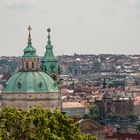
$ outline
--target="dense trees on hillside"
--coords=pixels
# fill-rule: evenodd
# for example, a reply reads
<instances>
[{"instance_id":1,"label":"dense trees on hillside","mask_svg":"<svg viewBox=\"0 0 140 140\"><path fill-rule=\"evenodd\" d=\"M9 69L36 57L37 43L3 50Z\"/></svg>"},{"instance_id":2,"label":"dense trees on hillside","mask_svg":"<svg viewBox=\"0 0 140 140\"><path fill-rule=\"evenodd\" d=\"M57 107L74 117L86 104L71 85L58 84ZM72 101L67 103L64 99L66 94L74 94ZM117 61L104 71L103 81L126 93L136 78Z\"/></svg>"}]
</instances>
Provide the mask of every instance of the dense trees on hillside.
<instances>
[{"instance_id":1,"label":"dense trees on hillside","mask_svg":"<svg viewBox=\"0 0 140 140\"><path fill-rule=\"evenodd\" d=\"M0 65L1 69L0 70L0 74L3 74L8 72L12 73L15 72L16 69L19 64L19 60L18 59L16 60L17 59L13 60L1 59L0 60Z\"/></svg>"},{"instance_id":2,"label":"dense trees on hillside","mask_svg":"<svg viewBox=\"0 0 140 140\"><path fill-rule=\"evenodd\" d=\"M34 107L28 110L24 110L6 107L7 108L3 108L0 112L0 140L95 140L95 137L90 135L84 134L81 133L77 125L71 123L72 120L66 115L61 114L60 112L56 111L53 113L41 107Z\"/></svg>"}]
</instances>

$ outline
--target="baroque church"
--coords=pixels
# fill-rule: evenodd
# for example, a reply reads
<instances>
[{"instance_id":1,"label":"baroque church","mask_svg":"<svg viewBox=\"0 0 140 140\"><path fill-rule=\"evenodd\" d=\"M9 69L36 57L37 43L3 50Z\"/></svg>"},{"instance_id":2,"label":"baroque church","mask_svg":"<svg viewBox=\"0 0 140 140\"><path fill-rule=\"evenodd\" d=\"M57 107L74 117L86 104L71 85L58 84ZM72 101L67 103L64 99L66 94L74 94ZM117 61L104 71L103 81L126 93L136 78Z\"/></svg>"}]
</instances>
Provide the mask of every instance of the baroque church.
<instances>
[{"instance_id":1,"label":"baroque church","mask_svg":"<svg viewBox=\"0 0 140 140\"><path fill-rule=\"evenodd\" d=\"M28 41L27 47L24 49L24 53L21 59L19 71L13 74L7 81L4 85L2 92L1 106L11 106L19 108L29 108L36 105L41 105L52 111L56 109L62 110L61 109L61 94L58 85L60 74L60 69L59 67L57 58L54 56L53 51L53 47L51 43L50 29L48 28L47 33L48 31L48 39L46 47L46 51L44 55L41 60L39 58L36 53L36 49L32 46L31 32L31 28L29 25L28 30L29 30Z\"/></svg>"}]
</instances>

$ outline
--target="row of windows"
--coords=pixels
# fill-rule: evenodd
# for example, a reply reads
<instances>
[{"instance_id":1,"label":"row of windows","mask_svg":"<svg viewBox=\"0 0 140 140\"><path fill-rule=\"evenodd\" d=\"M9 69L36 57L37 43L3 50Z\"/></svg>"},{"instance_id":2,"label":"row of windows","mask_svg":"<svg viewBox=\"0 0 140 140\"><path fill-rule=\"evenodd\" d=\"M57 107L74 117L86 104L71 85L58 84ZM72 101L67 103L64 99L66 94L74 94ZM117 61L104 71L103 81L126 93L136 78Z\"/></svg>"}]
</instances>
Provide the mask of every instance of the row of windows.
<instances>
[{"instance_id":1,"label":"row of windows","mask_svg":"<svg viewBox=\"0 0 140 140\"><path fill-rule=\"evenodd\" d=\"M6 97L8 95L3 95L3 97ZM42 97L42 94L40 94L40 97ZM18 97L21 97L21 95L18 95ZM32 97L32 95L29 95L29 97ZM53 94L50 96L55 96Z\"/></svg>"},{"instance_id":2,"label":"row of windows","mask_svg":"<svg viewBox=\"0 0 140 140\"><path fill-rule=\"evenodd\" d=\"M29 67L29 65L27 61L26 63L26 69L30 68ZM34 62L32 62L32 68L34 68Z\"/></svg>"},{"instance_id":3,"label":"row of windows","mask_svg":"<svg viewBox=\"0 0 140 140\"><path fill-rule=\"evenodd\" d=\"M43 83L41 82L39 83L38 83L37 87L41 89L42 87L43 89ZM22 83L18 82L17 85L18 89L21 89L22 87Z\"/></svg>"}]
</instances>

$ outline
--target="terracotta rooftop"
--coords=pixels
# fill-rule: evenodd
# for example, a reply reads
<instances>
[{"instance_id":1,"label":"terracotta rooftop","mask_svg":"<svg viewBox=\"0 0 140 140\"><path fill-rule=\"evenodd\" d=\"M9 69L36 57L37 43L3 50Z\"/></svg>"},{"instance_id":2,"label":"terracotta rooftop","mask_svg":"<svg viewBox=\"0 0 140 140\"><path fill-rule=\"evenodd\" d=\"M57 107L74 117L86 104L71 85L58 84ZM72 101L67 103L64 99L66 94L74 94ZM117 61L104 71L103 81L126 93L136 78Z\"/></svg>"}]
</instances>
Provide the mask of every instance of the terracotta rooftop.
<instances>
[{"instance_id":1,"label":"terracotta rooftop","mask_svg":"<svg viewBox=\"0 0 140 140\"><path fill-rule=\"evenodd\" d=\"M134 99L134 105L140 105L140 96L136 96Z\"/></svg>"},{"instance_id":2,"label":"terracotta rooftop","mask_svg":"<svg viewBox=\"0 0 140 140\"><path fill-rule=\"evenodd\" d=\"M82 104L78 102L63 102L62 107L63 108L84 108L86 107Z\"/></svg>"},{"instance_id":3,"label":"terracotta rooftop","mask_svg":"<svg viewBox=\"0 0 140 140\"><path fill-rule=\"evenodd\" d=\"M62 88L61 91L62 95L64 92L66 94L73 93L73 90L70 90L66 88Z\"/></svg>"}]
</instances>

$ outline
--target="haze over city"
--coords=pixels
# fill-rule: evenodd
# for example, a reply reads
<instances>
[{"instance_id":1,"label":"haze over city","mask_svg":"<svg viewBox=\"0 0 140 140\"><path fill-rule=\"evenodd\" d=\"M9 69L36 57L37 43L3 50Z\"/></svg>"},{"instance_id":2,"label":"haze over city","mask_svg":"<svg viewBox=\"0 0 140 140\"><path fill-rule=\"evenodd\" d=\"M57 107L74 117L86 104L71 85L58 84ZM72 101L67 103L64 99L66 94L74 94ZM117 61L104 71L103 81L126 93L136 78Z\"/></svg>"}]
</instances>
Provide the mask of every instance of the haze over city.
<instances>
[{"instance_id":1,"label":"haze over city","mask_svg":"<svg viewBox=\"0 0 140 140\"><path fill-rule=\"evenodd\" d=\"M110 53L117 54L121 53L126 54L140 54L140 1L138 0L58 0L19 0L0 0L0 47L1 51L0 55L7 55L22 56L22 50L27 44L27 36L28 32L27 29L28 25L32 25L32 37L33 45L37 50L38 55L43 55L45 51L45 47L47 40L47 29L49 26L52 30L51 33L51 37L52 43L54 47L54 51L56 55L77 53L81 54L93 54Z\"/></svg>"}]
</instances>

